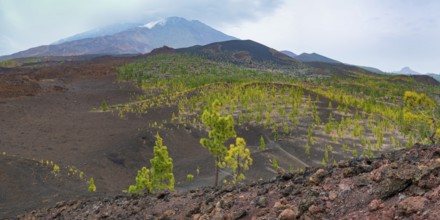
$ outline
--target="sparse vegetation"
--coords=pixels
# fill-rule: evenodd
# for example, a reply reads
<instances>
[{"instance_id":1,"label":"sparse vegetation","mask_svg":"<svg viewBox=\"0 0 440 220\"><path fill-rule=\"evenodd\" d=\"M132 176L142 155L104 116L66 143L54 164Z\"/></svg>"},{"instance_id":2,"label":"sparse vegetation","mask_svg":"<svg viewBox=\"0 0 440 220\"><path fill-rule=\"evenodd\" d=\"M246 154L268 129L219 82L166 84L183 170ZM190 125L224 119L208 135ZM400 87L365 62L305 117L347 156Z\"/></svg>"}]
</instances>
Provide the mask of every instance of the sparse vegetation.
<instances>
[{"instance_id":1,"label":"sparse vegetation","mask_svg":"<svg viewBox=\"0 0 440 220\"><path fill-rule=\"evenodd\" d=\"M94 180L95 179L91 178L87 181L88 185L88 191L91 192L96 192L96 188L97 189L95 185Z\"/></svg>"},{"instance_id":2,"label":"sparse vegetation","mask_svg":"<svg viewBox=\"0 0 440 220\"><path fill-rule=\"evenodd\" d=\"M148 122L132 130L130 137L142 138L138 143L149 144L151 133L159 132L165 135L163 140L158 134L154 149L140 149L135 156L151 155L150 166L141 167L137 174L136 181L126 192L133 193L149 192L154 193L164 189L174 189L174 184L186 187L196 180L198 185L213 177L215 167L206 167L205 155L211 154L215 163L216 185L221 168L225 171L221 176L226 176L223 182L236 183L246 178L259 179L268 176L258 176L259 171L254 168L245 172L252 164L278 171L288 167L289 171L300 170L310 165L335 165L340 160L354 157L369 158L379 155L381 151L393 148L409 147L416 143L427 144L436 143L440 140L438 96L440 89L422 85L410 78L367 74L355 68L344 69L342 65L321 75L316 72L323 69L307 67L307 78L298 78L297 70L281 71L274 64L270 69L265 66L241 66L190 55L169 54L146 57L118 69L120 80L135 80L140 90L133 89L132 99L127 103L107 105L107 100L95 99L95 112L111 112L113 116L123 118L127 122L131 122L133 114L141 115ZM38 163L39 169L52 174L48 177L62 180L67 176L71 179L78 177L89 184L90 191L96 190L95 181L74 166L61 166L60 158L52 157L53 161L45 159ZM128 168L133 166L133 153L119 150L137 148L135 145L106 154L111 165ZM181 152L188 146L201 152L196 156L193 151L185 156L194 161L182 160ZM174 180L173 163L179 164L178 174ZM41 146L49 152L57 147L51 144ZM90 169L90 164L76 163L79 168ZM8 158L17 153L7 146ZM181 157L173 161L167 151ZM110 134L110 141L116 139L120 133ZM206 149L200 149L197 140L202 137L200 144ZM24 77L23 80L33 81L38 79ZM164 147L163 142L170 144L173 148ZM182 142L183 146L176 144L175 139ZM117 85L123 88L124 82ZM116 97L111 100L124 100ZM144 130L148 130L146 138Z\"/></svg>"},{"instance_id":3,"label":"sparse vegetation","mask_svg":"<svg viewBox=\"0 0 440 220\"><path fill-rule=\"evenodd\" d=\"M262 151L266 150L266 146L265 141L262 135L260 138L260 150Z\"/></svg>"},{"instance_id":4,"label":"sparse vegetation","mask_svg":"<svg viewBox=\"0 0 440 220\"><path fill-rule=\"evenodd\" d=\"M53 167L53 171L54 173L58 173L60 169L58 165L55 164Z\"/></svg>"},{"instance_id":5,"label":"sparse vegetation","mask_svg":"<svg viewBox=\"0 0 440 220\"><path fill-rule=\"evenodd\" d=\"M108 110L108 106L106 101L104 98L101 103L101 110L105 112L106 111Z\"/></svg>"},{"instance_id":6,"label":"sparse vegetation","mask_svg":"<svg viewBox=\"0 0 440 220\"><path fill-rule=\"evenodd\" d=\"M275 171L278 171L279 167L278 161L274 158L272 158L272 162L273 168Z\"/></svg>"},{"instance_id":7,"label":"sparse vegetation","mask_svg":"<svg viewBox=\"0 0 440 220\"><path fill-rule=\"evenodd\" d=\"M364 156L370 157L374 155L374 151L380 151L384 148L397 147L403 142L412 143L428 139L437 132L436 125L426 119L424 125L408 126L407 122L413 120L411 114L421 117L428 114L427 108L410 109L405 103L408 99L403 96L405 91L421 89L413 79L366 74L356 70L342 70L353 77L340 78L336 75L328 78L300 79L293 77L298 72L268 71L263 68L250 68L214 61L192 55L170 54L152 56L117 69L120 80L134 80L148 94L157 94L153 96L138 95L135 101L117 107L118 114L133 113L143 114L147 109L162 106L176 106L177 108L168 122L181 126L208 130L208 138L203 138L200 143L214 155L216 167L216 186L218 182L218 174L227 151L224 141L236 136L234 128L235 124L243 128L260 126L272 134L273 141L288 140L299 132L306 131L307 140L304 146L306 156L321 155L321 164L326 165L337 162L333 151L346 152L345 157L358 157L358 148ZM164 129L164 123L155 122L149 126L155 129ZM265 139L261 135L259 148L262 153L266 148ZM221 122L221 128L230 130L220 132L214 125L216 120ZM424 90L439 93L438 89L428 87ZM434 112L431 103L430 116ZM359 79L365 84L360 86ZM278 162L275 157L270 161ZM396 80L401 80L397 87Z\"/></svg>"}]
</instances>

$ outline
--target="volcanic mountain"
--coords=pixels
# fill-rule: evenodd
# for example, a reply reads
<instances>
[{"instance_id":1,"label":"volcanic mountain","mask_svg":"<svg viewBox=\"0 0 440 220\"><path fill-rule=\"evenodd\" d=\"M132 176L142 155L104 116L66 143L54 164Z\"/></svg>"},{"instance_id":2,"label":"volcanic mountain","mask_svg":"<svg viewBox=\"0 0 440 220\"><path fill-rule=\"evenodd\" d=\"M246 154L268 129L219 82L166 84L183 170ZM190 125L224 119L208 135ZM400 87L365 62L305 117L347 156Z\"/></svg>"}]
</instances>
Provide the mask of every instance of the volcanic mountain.
<instances>
[{"instance_id":1,"label":"volcanic mountain","mask_svg":"<svg viewBox=\"0 0 440 220\"><path fill-rule=\"evenodd\" d=\"M98 30L88 32L81 34L62 40L51 45L40 46L16 53L8 56L0 57L1 60L25 57L58 56L71 56L91 54L102 54L111 55L147 53L154 49L165 45L170 47L177 48L187 47L195 45L204 45L215 42L231 40L236 39L210 27L196 20L188 20L178 17L170 17L168 18L150 22L144 25L137 26L132 24L113 26L100 31Z\"/></svg>"},{"instance_id":2,"label":"volcanic mountain","mask_svg":"<svg viewBox=\"0 0 440 220\"><path fill-rule=\"evenodd\" d=\"M297 57L298 55L290 51L286 50L281 50L283 51L279 51L293 58Z\"/></svg>"},{"instance_id":3,"label":"volcanic mountain","mask_svg":"<svg viewBox=\"0 0 440 220\"><path fill-rule=\"evenodd\" d=\"M261 44L251 40L232 40L230 41L218 42L210 44L203 46L195 46L187 48L178 49L177 52L188 53L198 55L209 58L214 60L230 62L238 64L252 64L253 62L266 63L271 63L285 65L289 65L298 66L302 63L294 59L285 54Z\"/></svg>"},{"instance_id":4,"label":"volcanic mountain","mask_svg":"<svg viewBox=\"0 0 440 220\"><path fill-rule=\"evenodd\" d=\"M422 75L422 74L418 72L413 70L409 67L404 67L399 71L395 71L392 73L407 75Z\"/></svg>"}]
</instances>

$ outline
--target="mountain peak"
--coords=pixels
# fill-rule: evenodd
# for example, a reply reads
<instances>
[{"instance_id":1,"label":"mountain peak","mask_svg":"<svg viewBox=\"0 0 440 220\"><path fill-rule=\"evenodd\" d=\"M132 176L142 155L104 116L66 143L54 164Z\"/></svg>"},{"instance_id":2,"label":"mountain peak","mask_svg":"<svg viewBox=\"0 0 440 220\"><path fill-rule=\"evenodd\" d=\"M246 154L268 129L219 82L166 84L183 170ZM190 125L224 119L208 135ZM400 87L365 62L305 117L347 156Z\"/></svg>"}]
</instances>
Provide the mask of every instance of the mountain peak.
<instances>
[{"instance_id":1,"label":"mountain peak","mask_svg":"<svg viewBox=\"0 0 440 220\"><path fill-rule=\"evenodd\" d=\"M407 67L403 67L400 71L396 71L395 73L408 75L422 75L422 74L418 72L411 69L410 67L406 66Z\"/></svg>"},{"instance_id":2,"label":"mountain peak","mask_svg":"<svg viewBox=\"0 0 440 220\"><path fill-rule=\"evenodd\" d=\"M167 18L154 20L144 24L140 23L136 24L120 25L111 26L79 34L61 41L53 45L36 47L7 56L0 57L1 60L25 57L52 56L74 56L90 54L110 55L117 54L134 54L147 53L156 48L164 46L175 48L182 48L197 45L205 45L211 43L237 39L237 38L227 35L197 20L189 20L179 17L169 17Z\"/></svg>"},{"instance_id":3,"label":"mountain peak","mask_svg":"<svg viewBox=\"0 0 440 220\"><path fill-rule=\"evenodd\" d=\"M171 24L176 24L190 22L194 22L196 21L192 20L191 21L184 18L180 17L173 16L173 17L162 18L157 20L155 20L141 26L139 27L144 27L150 29L151 29L157 26L164 26L170 23Z\"/></svg>"},{"instance_id":4,"label":"mountain peak","mask_svg":"<svg viewBox=\"0 0 440 220\"><path fill-rule=\"evenodd\" d=\"M286 50L284 50L280 51L280 52L285 54L291 57L292 58L294 58L298 56L298 55L290 51Z\"/></svg>"},{"instance_id":5,"label":"mountain peak","mask_svg":"<svg viewBox=\"0 0 440 220\"><path fill-rule=\"evenodd\" d=\"M144 27L150 29L151 29L158 25L162 26L166 25L167 21L167 19L161 19L153 21L152 21L140 27Z\"/></svg>"},{"instance_id":6,"label":"mountain peak","mask_svg":"<svg viewBox=\"0 0 440 220\"><path fill-rule=\"evenodd\" d=\"M404 67L399 71L403 72L401 71L413 71L410 67L406 66L408 67Z\"/></svg>"}]
</instances>

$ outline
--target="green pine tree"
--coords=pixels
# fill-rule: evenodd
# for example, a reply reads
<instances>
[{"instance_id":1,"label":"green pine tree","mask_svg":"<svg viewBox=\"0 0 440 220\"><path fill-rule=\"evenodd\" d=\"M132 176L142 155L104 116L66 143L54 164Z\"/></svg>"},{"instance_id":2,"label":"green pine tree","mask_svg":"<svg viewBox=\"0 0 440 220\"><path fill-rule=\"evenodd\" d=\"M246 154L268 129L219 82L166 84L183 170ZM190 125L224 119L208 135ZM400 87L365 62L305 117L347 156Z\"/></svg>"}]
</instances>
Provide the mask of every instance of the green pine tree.
<instances>
[{"instance_id":1,"label":"green pine tree","mask_svg":"<svg viewBox=\"0 0 440 220\"><path fill-rule=\"evenodd\" d=\"M244 139L239 137L237 138L236 139L236 144L231 144L226 156L225 157L225 166L231 168L233 171L233 183L235 184L245 179L245 177L243 173L244 171L249 170L249 166L252 165L253 161L250 155L250 150L246 147L246 143Z\"/></svg>"},{"instance_id":2,"label":"green pine tree","mask_svg":"<svg viewBox=\"0 0 440 220\"><path fill-rule=\"evenodd\" d=\"M154 148L154 158L150 160L151 168L152 183L154 190L158 190L167 189L174 190L174 185L175 181L173 171L173 159L168 156L168 152L167 147L163 145L163 140L158 133L156 136L156 140Z\"/></svg>"},{"instance_id":3,"label":"green pine tree","mask_svg":"<svg viewBox=\"0 0 440 220\"><path fill-rule=\"evenodd\" d=\"M234 127L235 122L232 116L221 116L219 111L221 106L220 101L216 100L212 103L211 109L204 110L202 117L202 122L208 130L208 134L209 138L202 138L200 141L201 145L209 150L210 153L214 156L215 160L215 186L219 185L218 184L219 169L222 167L222 163L226 154L227 150L226 146L223 145L227 140L231 138L236 137L236 133Z\"/></svg>"}]
</instances>

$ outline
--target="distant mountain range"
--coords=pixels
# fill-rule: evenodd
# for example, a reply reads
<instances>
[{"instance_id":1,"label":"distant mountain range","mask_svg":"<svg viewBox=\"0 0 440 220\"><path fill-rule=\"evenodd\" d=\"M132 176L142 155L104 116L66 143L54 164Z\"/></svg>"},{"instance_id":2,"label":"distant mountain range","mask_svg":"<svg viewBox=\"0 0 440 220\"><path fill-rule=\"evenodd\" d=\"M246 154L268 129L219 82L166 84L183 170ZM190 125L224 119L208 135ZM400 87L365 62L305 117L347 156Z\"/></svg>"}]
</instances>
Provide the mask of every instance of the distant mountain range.
<instances>
[{"instance_id":1,"label":"distant mountain range","mask_svg":"<svg viewBox=\"0 0 440 220\"><path fill-rule=\"evenodd\" d=\"M150 53L153 49L158 48L155 53L169 52L173 53L178 52L195 54L214 59L253 66L257 63L290 65L294 68L306 65L319 68L329 67L343 71L347 69L346 65L352 66L316 53L303 53L299 55L287 50L279 51L250 40L241 40L223 33L197 20L188 20L178 17L170 17L144 23L134 23L118 24L96 29L65 38L51 44L33 48L10 55L0 57L0 61L17 58L58 56L109 55L133 55ZM387 73L373 67L356 66L369 72L381 74L428 75L440 81L440 74L422 74L407 67L395 72Z\"/></svg>"},{"instance_id":2,"label":"distant mountain range","mask_svg":"<svg viewBox=\"0 0 440 220\"><path fill-rule=\"evenodd\" d=\"M423 76L427 76L431 77L440 82L440 74L430 73L424 74L417 71L413 70L409 67L403 67L402 69L398 71L388 72L384 72L384 74L391 74L404 75L408 75L416 77Z\"/></svg>"},{"instance_id":3,"label":"distant mountain range","mask_svg":"<svg viewBox=\"0 0 440 220\"><path fill-rule=\"evenodd\" d=\"M299 55L287 50L286 50L281 51L281 52L299 61L304 62L314 62L333 63L342 63L338 61L324 56L316 53L303 53Z\"/></svg>"},{"instance_id":4,"label":"distant mountain range","mask_svg":"<svg viewBox=\"0 0 440 220\"><path fill-rule=\"evenodd\" d=\"M154 49L165 45L174 48L179 48L197 45L205 45L211 43L238 39L227 35L204 24L199 21L195 20L190 21L179 17L170 17L168 18L150 22L143 25L135 24L126 24L110 26L106 28L94 30L80 34L58 41L51 45L40 46L16 53L11 55L0 57L0 60L27 57L54 56L73 56L91 54L104 54L108 55L129 54L139 54L147 53Z\"/></svg>"}]
</instances>

